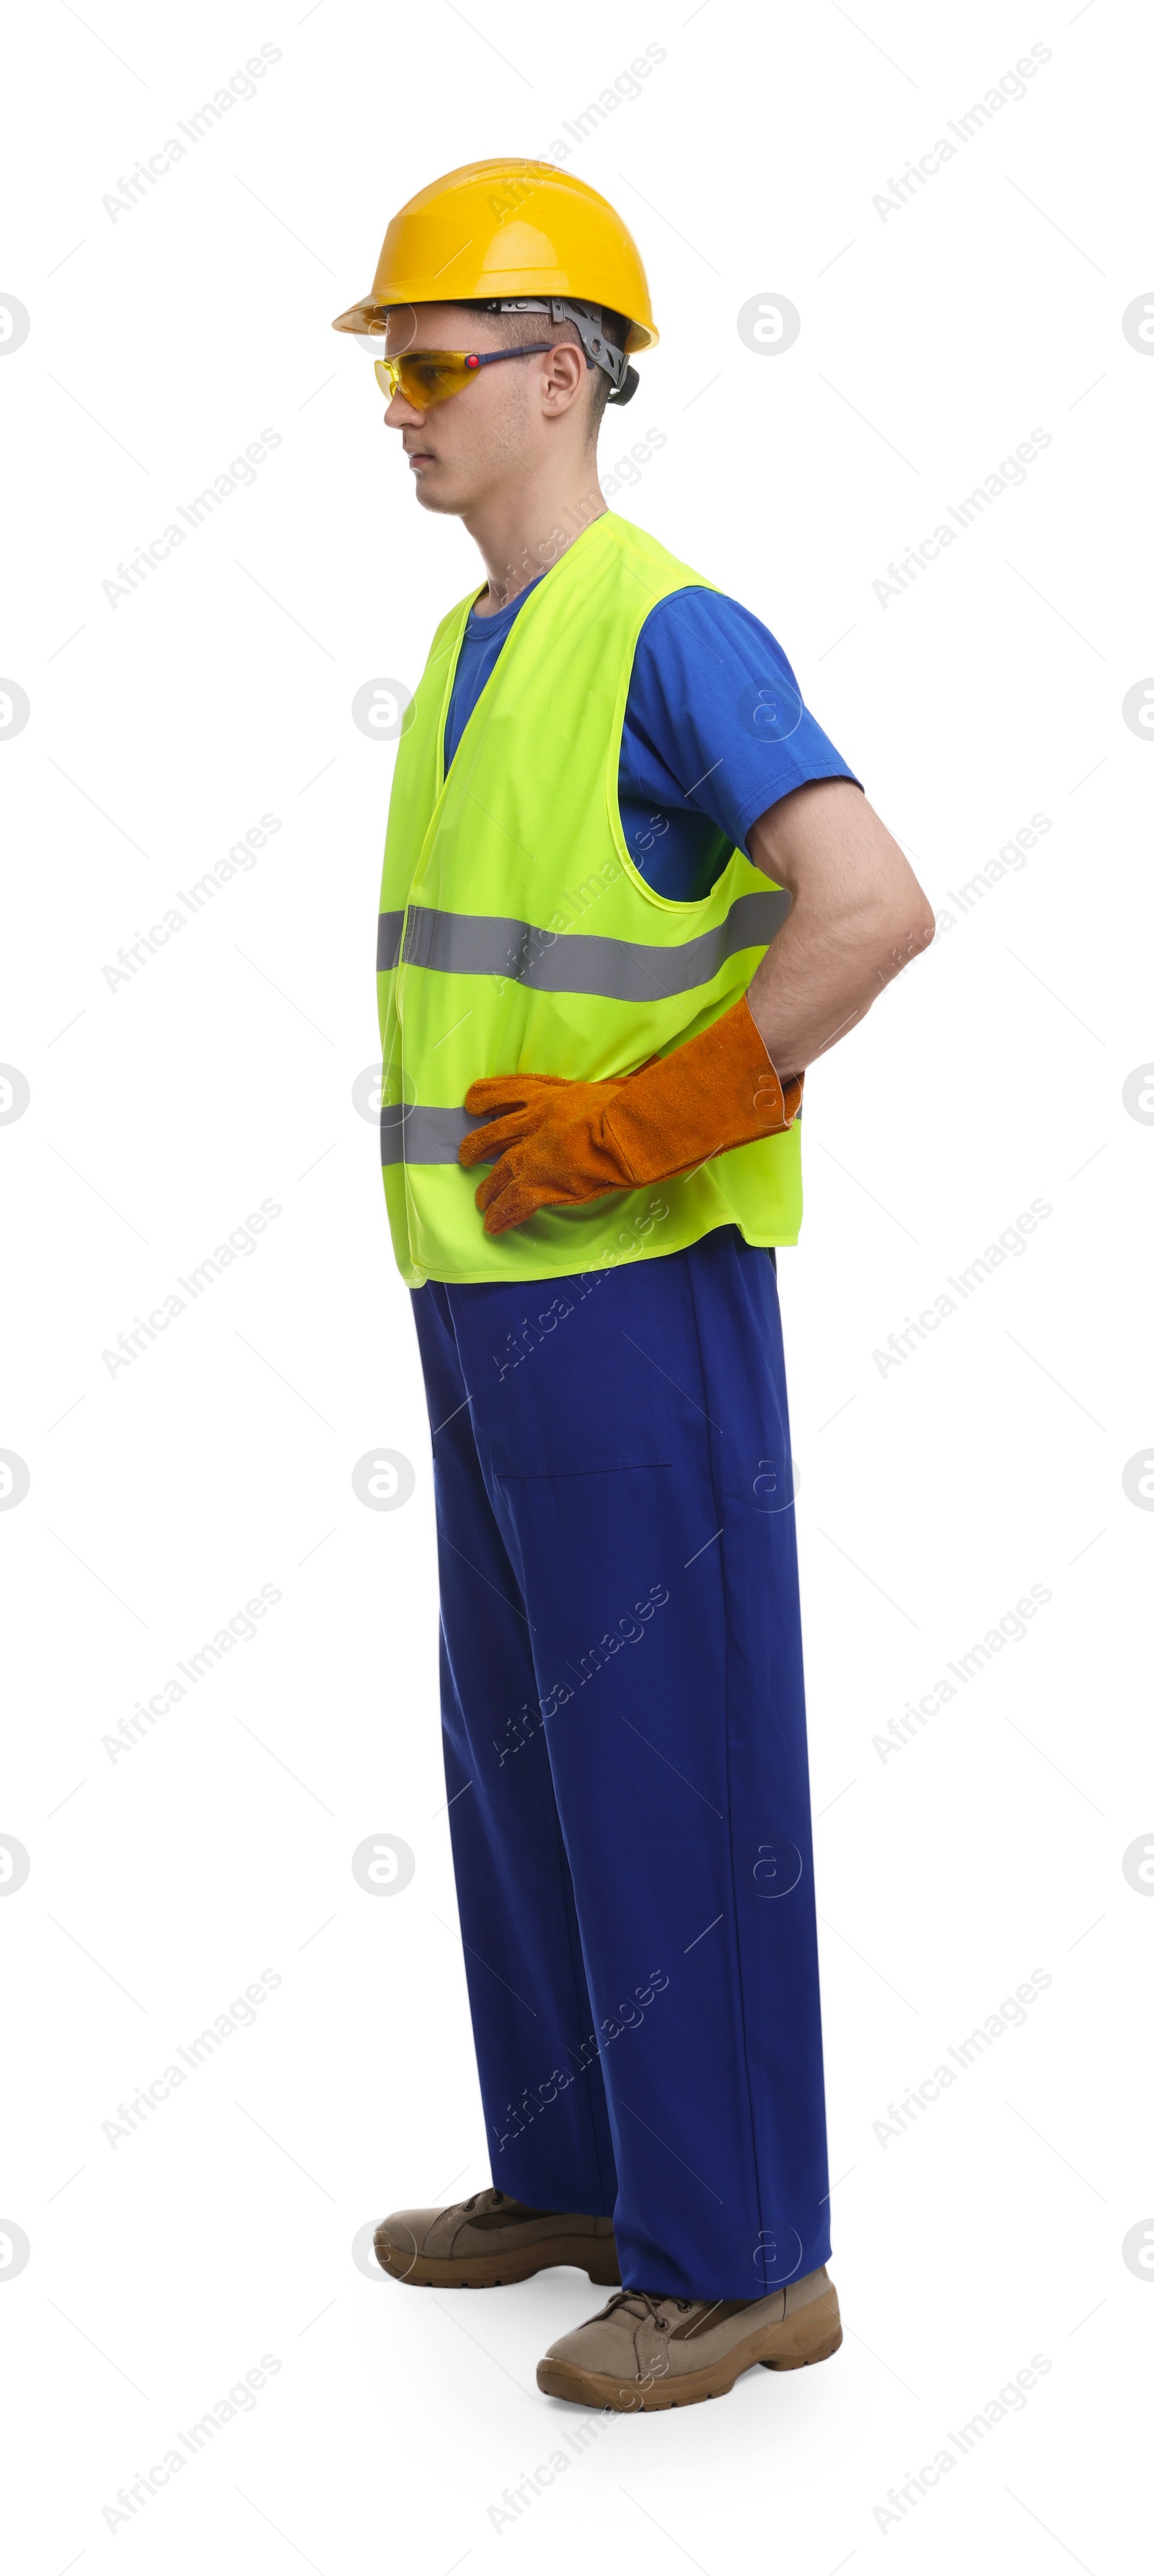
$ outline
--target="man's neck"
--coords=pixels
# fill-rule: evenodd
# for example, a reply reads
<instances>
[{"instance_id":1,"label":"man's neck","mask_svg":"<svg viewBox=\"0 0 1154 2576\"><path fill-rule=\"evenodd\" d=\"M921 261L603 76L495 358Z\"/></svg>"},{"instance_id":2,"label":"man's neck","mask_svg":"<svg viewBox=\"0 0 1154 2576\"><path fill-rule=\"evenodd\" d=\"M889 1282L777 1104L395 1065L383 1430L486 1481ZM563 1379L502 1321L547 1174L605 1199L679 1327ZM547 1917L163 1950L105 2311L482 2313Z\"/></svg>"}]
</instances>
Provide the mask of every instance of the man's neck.
<instances>
[{"instance_id":1,"label":"man's neck","mask_svg":"<svg viewBox=\"0 0 1154 2576\"><path fill-rule=\"evenodd\" d=\"M482 618L498 614L554 563L607 508L597 480L595 459L590 455L579 475L565 477L550 488L544 476L535 477L526 494L526 485L488 498L476 511L464 515L464 523L478 547L488 575L487 587L475 603L473 613Z\"/></svg>"}]
</instances>

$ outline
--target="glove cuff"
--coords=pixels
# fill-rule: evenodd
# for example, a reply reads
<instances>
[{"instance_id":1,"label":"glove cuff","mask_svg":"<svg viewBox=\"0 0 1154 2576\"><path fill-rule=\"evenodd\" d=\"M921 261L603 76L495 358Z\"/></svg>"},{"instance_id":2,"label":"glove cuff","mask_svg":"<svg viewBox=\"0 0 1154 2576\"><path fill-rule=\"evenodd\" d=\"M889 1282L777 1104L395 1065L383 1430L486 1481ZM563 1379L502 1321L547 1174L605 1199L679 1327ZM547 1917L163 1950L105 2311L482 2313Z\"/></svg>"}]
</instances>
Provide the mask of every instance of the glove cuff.
<instances>
[{"instance_id":1,"label":"glove cuff","mask_svg":"<svg viewBox=\"0 0 1154 2576\"><path fill-rule=\"evenodd\" d=\"M804 1075L782 1083L743 995L726 1013L674 1052L630 1078L603 1112L604 1131L632 1180L639 1185L691 1169L719 1152L789 1130L801 1104Z\"/></svg>"}]
</instances>

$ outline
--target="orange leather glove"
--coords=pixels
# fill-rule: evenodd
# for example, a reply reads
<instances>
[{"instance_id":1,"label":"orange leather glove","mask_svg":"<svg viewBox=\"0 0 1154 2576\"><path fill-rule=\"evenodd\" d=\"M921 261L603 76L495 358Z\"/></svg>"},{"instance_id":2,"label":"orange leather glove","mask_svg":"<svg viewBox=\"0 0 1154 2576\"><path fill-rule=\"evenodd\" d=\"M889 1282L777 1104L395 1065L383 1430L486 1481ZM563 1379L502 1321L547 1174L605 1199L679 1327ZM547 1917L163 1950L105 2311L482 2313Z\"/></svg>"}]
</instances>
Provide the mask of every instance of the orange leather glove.
<instances>
[{"instance_id":1,"label":"orange leather glove","mask_svg":"<svg viewBox=\"0 0 1154 2576\"><path fill-rule=\"evenodd\" d=\"M475 1193L487 1234L496 1235L525 1222L542 1206L571 1206L691 1171L718 1152L789 1129L801 1103L804 1075L782 1085L744 996L728 1012L665 1058L652 1058L634 1074L588 1082L528 1074L480 1078L469 1087L464 1105L471 1114L488 1114L489 1122L464 1139L457 1155L462 1166L494 1165Z\"/></svg>"}]
</instances>

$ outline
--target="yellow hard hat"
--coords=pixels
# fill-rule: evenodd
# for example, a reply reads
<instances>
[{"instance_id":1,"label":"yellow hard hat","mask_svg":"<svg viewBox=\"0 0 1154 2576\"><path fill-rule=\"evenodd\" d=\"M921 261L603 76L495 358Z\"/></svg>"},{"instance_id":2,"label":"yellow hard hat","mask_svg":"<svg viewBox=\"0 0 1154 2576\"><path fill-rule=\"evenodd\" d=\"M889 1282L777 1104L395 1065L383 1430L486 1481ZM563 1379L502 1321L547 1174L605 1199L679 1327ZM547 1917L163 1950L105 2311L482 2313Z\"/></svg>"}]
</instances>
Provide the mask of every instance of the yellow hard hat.
<instances>
[{"instance_id":1,"label":"yellow hard hat","mask_svg":"<svg viewBox=\"0 0 1154 2576\"><path fill-rule=\"evenodd\" d=\"M362 334L383 333L389 306L526 297L565 297L622 314L630 323L625 352L631 354L657 343L646 278L636 245L620 216L594 188L547 162L495 158L459 168L421 190L391 219L370 294L334 320L333 329Z\"/></svg>"}]
</instances>

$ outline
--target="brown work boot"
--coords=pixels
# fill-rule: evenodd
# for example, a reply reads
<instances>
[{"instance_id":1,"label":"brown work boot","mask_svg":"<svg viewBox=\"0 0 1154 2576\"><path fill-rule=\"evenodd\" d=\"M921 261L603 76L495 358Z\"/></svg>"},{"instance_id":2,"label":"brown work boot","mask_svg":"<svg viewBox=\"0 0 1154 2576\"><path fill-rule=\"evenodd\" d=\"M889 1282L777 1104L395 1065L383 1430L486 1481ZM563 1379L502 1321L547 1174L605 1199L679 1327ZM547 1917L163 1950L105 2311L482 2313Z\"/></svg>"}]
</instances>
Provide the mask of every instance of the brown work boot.
<instances>
[{"instance_id":1,"label":"brown work boot","mask_svg":"<svg viewBox=\"0 0 1154 2576\"><path fill-rule=\"evenodd\" d=\"M595 2285L619 2284L620 2274L611 2219L570 2213L560 2214L529 2208L491 2186L450 2207L403 2210L388 2216L374 2232L376 2259L392 2277L414 2284L448 2287L486 2287L520 2282L549 2267L569 2265L586 2271Z\"/></svg>"},{"instance_id":2,"label":"brown work boot","mask_svg":"<svg viewBox=\"0 0 1154 2576\"><path fill-rule=\"evenodd\" d=\"M729 2394L737 2377L756 2364L772 2369L791 2369L828 2358L842 2342L837 2294L823 2266L797 2282L755 2301L694 2301L630 2290L619 2291L596 2317L555 2341L538 2367L537 2384L544 2393L591 2407L621 2411L653 2411Z\"/></svg>"}]
</instances>

